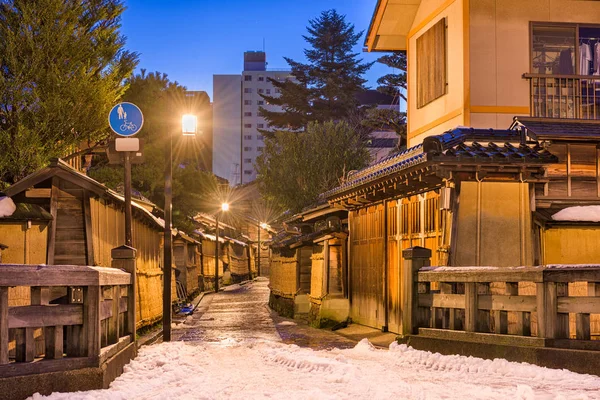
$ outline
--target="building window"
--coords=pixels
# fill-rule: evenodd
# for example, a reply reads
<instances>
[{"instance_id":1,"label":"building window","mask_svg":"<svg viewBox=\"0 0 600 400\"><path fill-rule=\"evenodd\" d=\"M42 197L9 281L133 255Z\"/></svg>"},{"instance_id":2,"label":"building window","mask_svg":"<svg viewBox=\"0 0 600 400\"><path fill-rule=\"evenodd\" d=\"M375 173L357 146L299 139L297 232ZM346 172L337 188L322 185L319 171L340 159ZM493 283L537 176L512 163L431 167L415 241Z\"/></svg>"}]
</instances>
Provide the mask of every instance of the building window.
<instances>
[{"instance_id":1,"label":"building window","mask_svg":"<svg viewBox=\"0 0 600 400\"><path fill-rule=\"evenodd\" d=\"M245 161L243 162L247 164L252 163L252 159L250 158L245 158L244 160Z\"/></svg>"},{"instance_id":2,"label":"building window","mask_svg":"<svg viewBox=\"0 0 600 400\"><path fill-rule=\"evenodd\" d=\"M244 93L252 93L252 88L244 88Z\"/></svg>"},{"instance_id":3,"label":"building window","mask_svg":"<svg viewBox=\"0 0 600 400\"><path fill-rule=\"evenodd\" d=\"M244 151L248 152L251 151L252 151L252 147L244 147Z\"/></svg>"},{"instance_id":4,"label":"building window","mask_svg":"<svg viewBox=\"0 0 600 400\"><path fill-rule=\"evenodd\" d=\"M244 112L244 116L246 117L250 117L252 116L252 112Z\"/></svg>"},{"instance_id":5,"label":"building window","mask_svg":"<svg viewBox=\"0 0 600 400\"><path fill-rule=\"evenodd\" d=\"M447 82L446 77L446 21L444 17L434 25L416 40L417 60L417 108L423 107L446 93Z\"/></svg>"},{"instance_id":6,"label":"building window","mask_svg":"<svg viewBox=\"0 0 600 400\"><path fill-rule=\"evenodd\" d=\"M252 128L252 124L244 124L244 128Z\"/></svg>"},{"instance_id":7,"label":"building window","mask_svg":"<svg viewBox=\"0 0 600 400\"><path fill-rule=\"evenodd\" d=\"M252 76L250 75L245 75L244 77L244 81L252 81Z\"/></svg>"},{"instance_id":8,"label":"building window","mask_svg":"<svg viewBox=\"0 0 600 400\"><path fill-rule=\"evenodd\" d=\"M531 72L539 74L566 75L600 75L600 65L594 63L596 51L596 46L600 46L600 26L581 26L577 24L543 24L534 23L531 28L532 45L531 60Z\"/></svg>"},{"instance_id":9,"label":"building window","mask_svg":"<svg viewBox=\"0 0 600 400\"><path fill-rule=\"evenodd\" d=\"M244 135L244 140L252 140L252 135Z\"/></svg>"},{"instance_id":10,"label":"building window","mask_svg":"<svg viewBox=\"0 0 600 400\"><path fill-rule=\"evenodd\" d=\"M262 152L264 148L265 147L259 146L257 147L257 151Z\"/></svg>"},{"instance_id":11,"label":"building window","mask_svg":"<svg viewBox=\"0 0 600 400\"><path fill-rule=\"evenodd\" d=\"M258 125L257 123L257 128L261 129L264 128L264 124L260 123Z\"/></svg>"},{"instance_id":12,"label":"building window","mask_svg":"<svg viewBox=\"0 0 600 400\"><path fill-rule=\"evenodd\" d=\"M264 101L263 100L259 100L258 99L257 104L260 106L264 105Z\"/></svg>"},{"instance_id":13,"label":"building window","mask_svg":"<svg viewBox=\"0 0 600 400\"><path fill-rule=\"evenodd\" d=\"M266 89L266 94L271 94L271 89Z\"/></svg>"},{"instance_id":14,"label":"building window","mask_svg":"<svg viewBox=\"0 0 600 400\"><path fill-rule=\"evenodd\" d=\"M252 105L252 100L244 100L244 105Z\"/></svg>"},{"instance_id":15,"label":"building window","mask_svg":"<svg viewBox=\"0 0 600 400\"><path fill-rule=\"evenodd\" d=\"M282 91L278 88L275 88L274 90L275 94L280 94L281 92Z\"/></svg>"},{"instance_id":16,"label":"building window","mask_svg":"<svg viewBox=\"0 0 600 400\"><path fill-rule=\"evenodd\" d=\"M259 140L263 140L264 138L264 136L262 135L257 135L257 139Z\"/></svg>"},{"instance_id":17,"label":"building window","mask_svg":"<svg viewBox=\"0 0 600 400\"><path fill-rule=\"evenodd\" d=\"M244 170L244 175L252 175L252 171L250 170Z\"/></svg>"},{"instance_id":18,"label":"building window","mask_svg":"<svg viewBox=\"0 0 600 400\"><path fill-rule=\"evenodd\" d=\"M265 91L263 89L259 89L256 91L260 94L261 94Z\"/></svg>"},{"instance_id":19,"label":"building window","mask_svg":"<svg viewBox=\"0 0 600 400\"><path fill-rule=\"evenodd\" d=\"M265 80L264 77L264 76L259 75L258 77L258 81L261 82L263 82Z\"/></svg>"}]
</instances>

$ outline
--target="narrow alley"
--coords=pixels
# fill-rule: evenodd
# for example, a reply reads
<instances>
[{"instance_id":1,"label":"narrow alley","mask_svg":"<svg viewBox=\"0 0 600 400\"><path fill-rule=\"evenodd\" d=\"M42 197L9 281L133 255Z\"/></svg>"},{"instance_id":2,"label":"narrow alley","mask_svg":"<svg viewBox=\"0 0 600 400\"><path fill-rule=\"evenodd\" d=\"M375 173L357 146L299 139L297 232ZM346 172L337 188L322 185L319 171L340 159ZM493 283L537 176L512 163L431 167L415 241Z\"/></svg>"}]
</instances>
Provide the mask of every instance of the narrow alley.
<instances>
[{"instance_id":1,"label":"narrow alley","mask_svg":"<svg viewBox=\"0 0 600 400\"><path fill-rule=\"evenodd\" d=\"M268 280L261 278L242 285L231 285L218 294L206 294L193 315L174 325L173 342L144 346L140 350L138 357L125 367L125 372L111 384L110 389L71 393L54 393L47 397L36 394L33 399L198 399L262 399L269 398L304 399L486 399L600 399L600 378L498 359L493 361L461 356L443 356L392 343L387 349L375 347L366 338L358 342L330 331L313 329L299 322L279 317L268 308ZM365 331L365 337L374 334ZM352 332L352 326L346 330Z\"/></svg>"}]
</instances>

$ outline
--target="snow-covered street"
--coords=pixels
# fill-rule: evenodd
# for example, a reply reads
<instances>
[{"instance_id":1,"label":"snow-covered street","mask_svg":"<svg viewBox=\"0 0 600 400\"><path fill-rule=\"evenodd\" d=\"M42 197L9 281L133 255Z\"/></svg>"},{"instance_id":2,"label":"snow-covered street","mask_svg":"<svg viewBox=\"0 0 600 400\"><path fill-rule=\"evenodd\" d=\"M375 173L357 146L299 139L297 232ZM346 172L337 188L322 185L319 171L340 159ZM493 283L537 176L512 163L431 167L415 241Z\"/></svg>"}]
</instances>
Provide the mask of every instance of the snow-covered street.
<instances>
[{"instance_id":1,"label":"snow-covered street","mask_svg":"<svg viewBox=\"0 0 600 400\"><path fill-rule=\"evenodd\" d=\"M492 361L458 356L445 356L414 350L403 345L392 344L389 350L373 348L365 338L353 349L314 350L270 341L244 341L224 340L219 343L200 343L195 345L182 342L167 343L143 348L138 358L126 367L126 372L111 385L110 389L82 393L52 394L50 399L223 399L263 399L267 398L304 399L513 399L600 399L600 378L501 360Z\"/></svg>"},{"instance_id":2,"label":"snow-covered street","mask_svg":"<svg viewBox=\"0 0 600 400\"><path fill-rule=\"evenodd\" d=\"M351 341L327 331L298 326L292 321L277 322L278 318L267 309L268 294L267 281L263 279L244 286L235 285L203 302L201 309L174 330L174 342L142 347L138 357L127 366L123 375L113 382L108 390L99 390L82 393L55 393L48 397L36 395L34 399L174 399L264 399L268 398L303 399L514 399L600 399L600 377L585 375L499 360L492 361L460 356L445 356L417 350L393 343L386 349L375 348L365 339L354 346ZM303 335L312 337L312 343L301 339ZM290 344L290 337L305 347Z\"/></svg>"}]
</instances>

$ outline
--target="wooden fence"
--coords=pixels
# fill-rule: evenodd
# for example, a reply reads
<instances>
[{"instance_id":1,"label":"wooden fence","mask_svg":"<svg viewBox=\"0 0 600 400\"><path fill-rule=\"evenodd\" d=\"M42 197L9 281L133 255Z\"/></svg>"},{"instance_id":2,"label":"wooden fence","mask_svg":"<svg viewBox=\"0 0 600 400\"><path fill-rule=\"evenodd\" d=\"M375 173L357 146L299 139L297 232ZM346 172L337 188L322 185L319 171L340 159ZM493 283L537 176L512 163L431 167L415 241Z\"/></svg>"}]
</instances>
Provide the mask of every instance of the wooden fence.
<instances>
[{"instance_id":1,"label":"wooden fence","mask_svg":"<svg viewBox=\"0 0 600 400\"><path fill-rule=\"evenodd\" d=\"M99 267L0 264L0 377L5 377L52 372L100 366L135 340L135 277L119 269ZM8 287L30 287L32 304L23 306L9 306ZM135 251L124 248L132 253L131 257L123 257L124 262L130 262L135 270Z\"/></svg>"},{"instance_id":2,"label":"wooden fence","mask_svg":"<svg viewBox=\"0 0 600 400\"><path fill-rule=\"evenodd\" d=\"M518 346L540 346L590 350L600 350L600 340L593 340L600 332L591 331L591 320L600 318L600 265L554 265L534 267L429 267L430 250L422 248L412 248L404 251L404 271L403 310L403 333L423 335L452 340L464 340L495 344L508 344ZM535 290L528 289L535 285Z\"/></svg>"}]
</instances>

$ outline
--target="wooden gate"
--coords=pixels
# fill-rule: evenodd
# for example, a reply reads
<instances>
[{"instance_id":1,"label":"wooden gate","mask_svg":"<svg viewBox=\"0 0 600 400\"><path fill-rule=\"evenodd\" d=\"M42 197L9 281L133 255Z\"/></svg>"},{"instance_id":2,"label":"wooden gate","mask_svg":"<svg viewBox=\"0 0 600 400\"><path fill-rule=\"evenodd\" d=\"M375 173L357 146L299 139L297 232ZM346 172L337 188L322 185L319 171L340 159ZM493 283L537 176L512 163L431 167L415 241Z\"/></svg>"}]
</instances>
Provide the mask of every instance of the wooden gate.
<instances>
[{"instance_id":1,"label":"wooden gate","mask_svg":"<svg viewBox=\"0 0 600 400\"><path fill-rule=\"evenodd\" d=\"M381 327L383 323L383 259L384 252L383 239L383 216L384 212L382 203L352 212L350 216L351 225L350 234L351 249L350 268L351 316L354 322L373 327Z\"/></svg>"}]
</instances>

